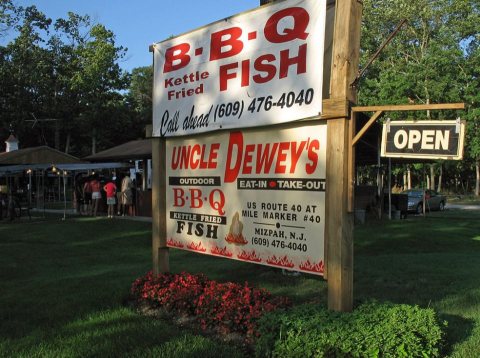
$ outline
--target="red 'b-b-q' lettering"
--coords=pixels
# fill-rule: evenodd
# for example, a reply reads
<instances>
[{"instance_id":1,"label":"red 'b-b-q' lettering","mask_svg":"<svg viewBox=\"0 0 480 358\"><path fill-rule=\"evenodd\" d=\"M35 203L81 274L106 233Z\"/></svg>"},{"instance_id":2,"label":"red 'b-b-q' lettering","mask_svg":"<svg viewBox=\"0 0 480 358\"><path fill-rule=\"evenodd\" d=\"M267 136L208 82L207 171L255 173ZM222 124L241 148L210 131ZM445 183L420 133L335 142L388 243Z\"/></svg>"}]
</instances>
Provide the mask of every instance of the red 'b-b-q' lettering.
<instances>
[{"instance_id":1,"label":"red 'b-b-q' lettering","mask_svg":"<svg viewBox=\"0 0 480 358\"><path fill-rule=\"evenodd\" d=\"M163 73L172 72L170 71L175 71L184 67L187 66L190 61L190 56L187 54L190 49L190 45L187 43L183 43L178 45L168 48L165 53L165 61L163 69Z\"/></svg>"},{"instance_id":2,"label":"red 'b-b-q' lettering","mask_svg":"<svg viewBox=\"0 0 480 358\"><path fill-rule=\"evenodd\" d=\"M227 29L216 32L211 34L210 61L215 60L226 58L239 54L243 49L243 42L239 39L242 34L242 29L238 27L233 27Z\"/></svg>"}]
</instances>

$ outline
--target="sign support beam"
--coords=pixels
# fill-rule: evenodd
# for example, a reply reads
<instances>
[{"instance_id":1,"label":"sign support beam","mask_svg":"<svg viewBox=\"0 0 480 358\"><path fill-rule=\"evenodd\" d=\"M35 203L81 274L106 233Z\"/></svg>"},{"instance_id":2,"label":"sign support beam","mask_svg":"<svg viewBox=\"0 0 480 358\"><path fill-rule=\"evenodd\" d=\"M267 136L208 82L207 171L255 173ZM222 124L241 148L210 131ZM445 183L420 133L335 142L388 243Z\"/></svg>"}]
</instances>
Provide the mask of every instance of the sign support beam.
<instances>
[{"instance_id":1,"label":"sign support beam","mask_svg":"<svg viewBox=\"0 0 480 358\"><path fill-rule=\"evenodd\" d=\"M156 275L170 271L169 258L169 249L167 246L166 209L166 141L165 137L152 137L152 272ZM155 68L155 56L152 56L153 60L153 68ZM149 51L153 53L153 46L149 46ZM153 86L153 93L155 93L155 80ZM150 137L153 134L149 133Z\"/></svg>"},{"instance_id":2,"label":"sign support beam","mask_svg":"<svg viewBox=\"0 0 480 358\"><path fill-rule=\"evenodd\" d=\"M352 107L352 113L363 112L369 112L373 111L375 113L356 135L354 137L352 143L354 147L364 134L382 114L386 111L408 111L431 110L458 110L465 109L465 103L448 103L446 104L404 105L394 105L372 106L360 106Z\"/></svg>"},{"instance_id":3,"label":"sign support beam","mask_svg":"<svg viewBox=\"0 0 480 358\"><path fill-rule=\"evenodd\" d=\"M430 104L408 105L391 105L369 106L358 106L352 107L352 111L357 112L383 111L407 111L430 110L450 110L465 109L465 103L447 103L445 104Z\"/></svg>"},{"instance_id":4,"label":"sign support beam","mask_svg":"<svg viewBox=\"0 0 480 358\"><path fill-rule=\"evenodd\" d=\"M327 271L325 276L328 282L328 308L337 311L351 311L353 307L353 215L349 210L349 193L353 194L350 187L352 156L350 152L351 144L350 117L345 118L332 118L327 121L327 129L326 210L326 255ZM362 4L356 0L337 0L334 30L332 75L330 85L330 98L342 98L353 103L357 100L355 88L350 85L354 81L358 69Z\"/></svg>"},{"instance_id":5,"label":"sign support beam","mask_svg":"<svg viewBox=\"0 0 480 358\"><path fill-rule=\"evenodd\" d=\"M166 182L166 142L165 138L157 138L153 137L152 140L152 245L153 273L157 275L161 273L169 272L169 249L166 243L166 198L165 194Z\"/></svg>"}]
</instances>

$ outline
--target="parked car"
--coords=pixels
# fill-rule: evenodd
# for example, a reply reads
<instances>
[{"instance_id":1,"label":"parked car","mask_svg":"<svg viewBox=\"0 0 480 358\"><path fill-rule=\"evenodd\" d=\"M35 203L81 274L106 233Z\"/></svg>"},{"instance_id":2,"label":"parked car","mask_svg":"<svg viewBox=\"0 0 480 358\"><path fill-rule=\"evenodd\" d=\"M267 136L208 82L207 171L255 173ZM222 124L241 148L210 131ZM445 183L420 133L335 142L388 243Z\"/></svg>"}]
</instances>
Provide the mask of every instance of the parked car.
<instances>
[{"instance_id":1,"label":"parked car","mask_svg":"<svg viewBox=\"0 0 480 358\"><path fill-rule=\"evenodd\" d=\"M408 194L408 212L415 212L419 214L423 213L424 199L425 195L425 207L426 211L430 211L437 210L444 211L447 200L445 196L438 192L434 190L426 189L428 190L420 189L408 189L410 190L403 191L402 194Z\"/></svg>"}]
</instances>

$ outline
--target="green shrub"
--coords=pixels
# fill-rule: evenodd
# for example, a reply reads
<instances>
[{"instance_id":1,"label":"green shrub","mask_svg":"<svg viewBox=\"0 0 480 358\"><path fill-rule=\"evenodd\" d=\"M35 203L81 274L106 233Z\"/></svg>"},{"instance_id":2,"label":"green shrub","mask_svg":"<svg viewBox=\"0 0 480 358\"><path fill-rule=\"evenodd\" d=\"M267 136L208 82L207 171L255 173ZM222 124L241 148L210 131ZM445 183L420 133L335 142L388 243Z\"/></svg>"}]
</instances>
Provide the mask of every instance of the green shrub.
<instances>
[{"instance_id":1,"label":"green shrub","mask_svg":"<svg viewBox=\"0 0 480 358\"><path fill-rule=\"evenodd\" d=\"M255 350L257 357L418 357L434 357L439 356L444 336L442 329L447 323L440 323L432 309L424 309L403 304L369 302L359 306L351 313L343 313L333 312L326 309L309 305L299 306L286 312L272 312L262 317L258 323L260 336L256 342Z\"/></svg>"}]
</instances>

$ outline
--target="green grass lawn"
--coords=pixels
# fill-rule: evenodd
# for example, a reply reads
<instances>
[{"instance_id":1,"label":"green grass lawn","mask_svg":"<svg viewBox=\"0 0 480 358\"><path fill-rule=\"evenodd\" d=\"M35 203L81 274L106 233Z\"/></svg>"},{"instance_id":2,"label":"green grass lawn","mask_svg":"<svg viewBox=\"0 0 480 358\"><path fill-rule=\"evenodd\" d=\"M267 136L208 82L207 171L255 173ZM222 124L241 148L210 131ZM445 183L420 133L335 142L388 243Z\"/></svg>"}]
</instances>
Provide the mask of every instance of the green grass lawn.
<instances>
[{"instance_id":1,"label":"green grass lawn","mask_svg":"<svg viewBox=\"0 0 480 358\"><path fill-rule=\"evenodd\" d=\"M0 357L22 357L79 357L92 356L233 357L242 356L241 350L229 343L220 342L191 330L174 326L167 322L138 315L124 304L132 281L151 268L151 223L115 220L84 218L69 218L63 222L59 217L51 216L44 219L23 220L12 223L0 221ZM480 212L450 211L426 217L409 217L406 221L370 222L355 229L355 303L371 298L379 300L433 307L441 317L449 322L447 355L458 357L480 357ZM288 295L294 302L326 305L327 286L323 280L310 274L298 277L284 276L276 269L171 249L171 268L173 272L188 271L194 273L203 272L210 278L222 281L250 282L279 295Z\"/></svg>"}]
</instances>

